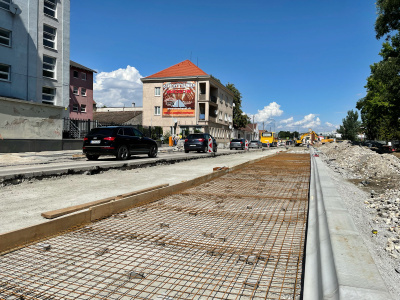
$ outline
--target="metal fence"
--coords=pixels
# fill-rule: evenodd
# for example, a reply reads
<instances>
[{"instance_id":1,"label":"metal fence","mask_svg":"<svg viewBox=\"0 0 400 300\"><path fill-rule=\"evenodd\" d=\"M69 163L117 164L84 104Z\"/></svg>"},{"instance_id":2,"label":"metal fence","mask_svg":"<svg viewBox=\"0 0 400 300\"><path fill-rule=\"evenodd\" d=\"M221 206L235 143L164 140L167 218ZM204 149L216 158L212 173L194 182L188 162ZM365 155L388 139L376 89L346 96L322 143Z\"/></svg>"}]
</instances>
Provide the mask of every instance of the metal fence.
<instances>
[{"instance_id":1,"label":"metal fence","mask_svg":"<svg viewBox=\"0 0 400 300\"><path fill-rule=\"evenodd\" d=\"M83 139L89 132L92 128L108 126L123 126L128 124L106 123L101 123L96 120L84 120L78 119L64 118L63 127L63 139ZM161 138L163 134L162 127L154 126L156 127L137 125L128 125L134 127L143 133L147 137L157 140Z\"/></svg>"}]
</instances>

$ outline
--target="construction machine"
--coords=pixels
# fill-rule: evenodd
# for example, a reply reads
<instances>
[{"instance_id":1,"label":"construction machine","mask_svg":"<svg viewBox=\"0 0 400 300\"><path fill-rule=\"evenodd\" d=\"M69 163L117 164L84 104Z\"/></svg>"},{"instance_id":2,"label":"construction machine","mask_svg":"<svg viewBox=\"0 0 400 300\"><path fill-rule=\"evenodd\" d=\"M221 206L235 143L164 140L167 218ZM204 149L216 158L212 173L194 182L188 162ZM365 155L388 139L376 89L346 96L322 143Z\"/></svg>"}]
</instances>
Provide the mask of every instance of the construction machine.
<instances>
[{"instance_id":1,"label":"construction machine","mask_svg":"<svg viewBox=\"0 0 400 300\"><path fill-rule=\"evenodd\" d=\"M306 145L309 143L310 144L314 144L318 137L318 136L314 131L310 130L311 131L302 134L299 138L300 139L295 140L295 146Z\"/></svg>"}]
</instances>

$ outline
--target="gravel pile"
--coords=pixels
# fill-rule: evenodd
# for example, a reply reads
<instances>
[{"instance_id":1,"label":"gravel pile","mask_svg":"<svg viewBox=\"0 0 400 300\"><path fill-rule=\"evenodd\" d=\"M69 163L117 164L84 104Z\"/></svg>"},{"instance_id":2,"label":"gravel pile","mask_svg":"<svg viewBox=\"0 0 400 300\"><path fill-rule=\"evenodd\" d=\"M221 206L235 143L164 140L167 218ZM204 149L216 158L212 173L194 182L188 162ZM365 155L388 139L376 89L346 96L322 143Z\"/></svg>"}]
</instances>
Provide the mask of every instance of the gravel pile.
<instances>
[{"instance_id":1,"label":"gravel pile","mask_svg":"<svg viewBox=\"0 0 400 300\"><path fill-rule=\"evenodd\" d=\"M396 176L400 175L400 160L396 157L390 154L379 154L366 147L360 146L353 146L348 140L341 143L332 143L323 145L318 148L324 154L326 163L337 172L341 173L345 177L349 179L371 179Z\"/></svg>"},{"instance_id":2,"label":"gravel pile","mask_svg":"<svg viewBox=\"0 0 400 300\"><path fill-rule=\"evenodd\" d=\"M358 146L353 146L350 142L346 141L342 143L335 143L323 145L318 148L322 160L334 171L340 174L345 178L358 185L371 196L363 201L370 214L370 223L376 225L371 234L383 234L385 238L381 246L386 250L390 257L397 260L400 256L400 160L395 156L391 154L379 154L366 147ZM400 273L400 268L396 268L396 272Z\"/></svg>"}]
</instances>

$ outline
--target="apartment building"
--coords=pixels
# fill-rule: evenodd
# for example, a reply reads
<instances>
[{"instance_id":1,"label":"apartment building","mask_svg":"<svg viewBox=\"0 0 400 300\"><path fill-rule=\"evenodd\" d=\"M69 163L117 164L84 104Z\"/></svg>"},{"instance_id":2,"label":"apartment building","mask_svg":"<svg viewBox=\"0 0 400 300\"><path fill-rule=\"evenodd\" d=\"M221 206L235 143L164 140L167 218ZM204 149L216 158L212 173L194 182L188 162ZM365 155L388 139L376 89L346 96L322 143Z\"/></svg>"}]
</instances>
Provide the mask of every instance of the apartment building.
<instances>
[{"instance_id":1,"label":"apartment building","mask_svg":"<svg viewBox=\"0 0 400 300\"><path fill-rule=\"evenodd\" d=\"M154 74L141 79L143 83L143 126L161 126L164 132L185 136L190 133L199 132L209 133L216 138L218 143L225 143L229 142L233 126L233 93L212 76L206 73L195 65L189 59Z\"/></svg>"},{"instance_id":2,"label":"apartment building","mask_svg":"<svg viewBox=\"0 0 400 300\"><path fill-rule=\"evenodd\" d=\"M69 96L69 80L70 0L0 0L0 132L3 139L1 144L0 149L11 140L23 140L27 142L34 139L42 139L45 148L47 140L57 140L62 138L62 118L68 116Z\"/></svg>"},{"instance_id":3,"label":"apartment building","mask_svg":"<svg viewBox=\"0 0 400 300\"><path fill-rule=\"evenodd\" d=\"M70 61L70 88L69 117L72 119L89 120L93 120L93 109L94 105L93 94L93 73L97 73L97 72L73 61Z\"/></svg>"}]
</instances>

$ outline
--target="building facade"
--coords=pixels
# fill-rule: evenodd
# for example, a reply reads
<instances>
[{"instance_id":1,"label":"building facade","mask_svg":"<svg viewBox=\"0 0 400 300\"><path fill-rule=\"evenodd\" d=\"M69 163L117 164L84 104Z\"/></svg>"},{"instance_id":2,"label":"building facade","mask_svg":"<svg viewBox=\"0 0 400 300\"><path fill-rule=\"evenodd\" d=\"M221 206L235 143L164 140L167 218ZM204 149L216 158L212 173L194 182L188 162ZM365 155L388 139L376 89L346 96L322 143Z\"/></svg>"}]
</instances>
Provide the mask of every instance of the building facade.
<instances>
[{"instance_id":1,"label":"building facade","mask_svg":"<svg viewBox=\"0 0 400 300\"><path fill-rule=\"evenodd\" d=\"M70 87L69 116L72 119L93 120L93 110L94 106L93 93L93 73L97 73L97 72L73 61L70 61Z\"/></svg>"},{"instance_id":2,"label":"building facade","mask_svg":"<svg viewBox=\"0 0 400 300\"><path fill-rule=\"evenodd\" d=\"M64 107L68 107L69 99L69 66L70 14L70 0L0 0L0 96Z\"/></svg>"},{"instance_id":3,"label":"building facade","mask_svg":"<svg viewBox=\"0 0 400 300\"><path fill-rule=\"evenodd\" d=\"M141 79L143 83L143 126L162 126L164 133L168 132L172 135L181 135L184 137L191 133L200 132L208 133L215 137L218 143L223 144L228 143L230 139L233 126L233 93L212 76L206 73L195 65L191 61L187 60L154 74Z\"/></svg>"},{"instance_id":4,"label":"building facade","mask_svg":"<svg viewBox=\"0 0 400 300\"><path fill-rule=\"evenodd\" d=\"M21 145L28 144L33 140L42 139L41 146L46 147L46 141L52 140L46 149L50 150L50 145L54 145L54 140L62 140L62 118L68 116L69 94L70 4L70 0L0 0L0 133L2 137L0 151L4 151L11 142L19 143L22 152ZM42 136L41 125L46 134ZM28 148L33 152L37 149Z\"/></svg>"}]
</instances>

